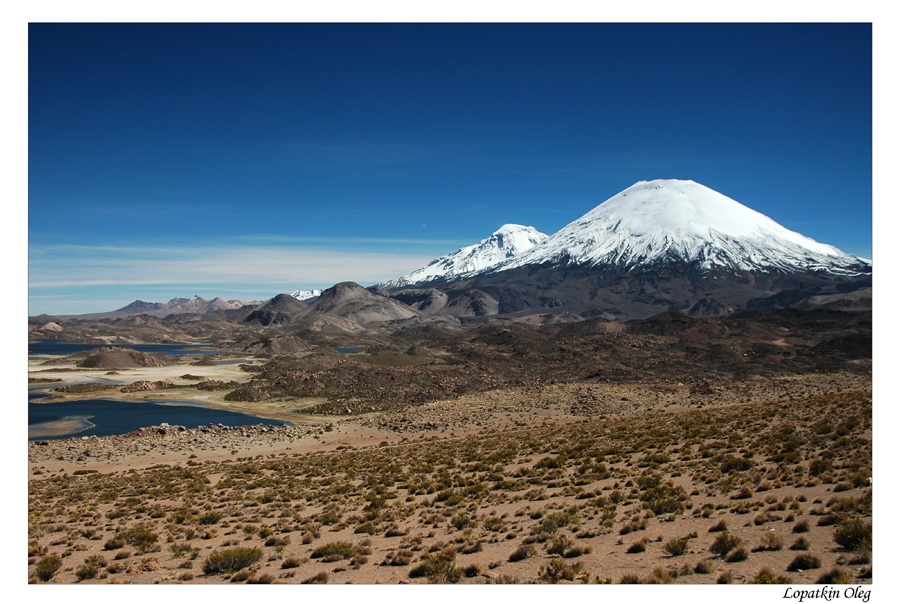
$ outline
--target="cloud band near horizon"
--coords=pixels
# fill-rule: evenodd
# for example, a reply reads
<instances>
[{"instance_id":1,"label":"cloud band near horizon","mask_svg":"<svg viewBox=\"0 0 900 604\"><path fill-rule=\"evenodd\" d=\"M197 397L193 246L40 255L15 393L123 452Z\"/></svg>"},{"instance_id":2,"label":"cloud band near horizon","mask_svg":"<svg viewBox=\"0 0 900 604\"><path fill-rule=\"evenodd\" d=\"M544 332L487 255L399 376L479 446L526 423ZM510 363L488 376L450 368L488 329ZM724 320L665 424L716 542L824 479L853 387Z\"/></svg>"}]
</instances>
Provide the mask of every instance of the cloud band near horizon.
<instances>
[{"instance_id":1,"label":"cloud band near horizon","mask_svg":"<svg viewBox=\"0 0 900 604\"><path fill-rule=\"evenodd\" d=\"M81 246L63 245L31 246L29 250L29 315L46 314L77 314L115 310L137 299L155 302L194 295L251 301L271 298L279 293L290 293L298 289L325 288L342 281L354 281L367 286L401 276L426 264L439 255L445 253L447 242L410 242L419 250L383 251L377 245L359 246L357 242L349 242L346 247L321 247L304 243L288 245L254 245L166 246L142 248L118 246Z\"/></svg>"}]
</instances>

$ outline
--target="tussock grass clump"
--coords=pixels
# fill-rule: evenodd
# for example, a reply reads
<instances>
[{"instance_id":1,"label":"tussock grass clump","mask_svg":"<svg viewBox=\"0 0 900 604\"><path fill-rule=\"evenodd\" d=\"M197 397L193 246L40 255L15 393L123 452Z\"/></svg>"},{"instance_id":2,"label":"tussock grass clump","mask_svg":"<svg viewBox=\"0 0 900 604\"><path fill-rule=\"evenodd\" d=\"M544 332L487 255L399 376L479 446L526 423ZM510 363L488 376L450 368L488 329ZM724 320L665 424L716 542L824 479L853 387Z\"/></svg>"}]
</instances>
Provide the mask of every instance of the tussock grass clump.
<instances>
[{"instance_id":1,"label":"tussock grass clump","mask_svg":"<svg viewBox=\"0 0 900 604\"><path fill-rule=\"evenodd\" d=\"M872 541L872 525L859 519L849 519L841 522L835 531L833 537L835 542L846 550L856 550L870 548Z\"/></svg>"},{"instance_id":2,"label":"tussock grass clump","mask_svg":"<svg viewBox=\"0 0 900 604\"><path fill-rule=\"evenodd\" d=\"M749 553L744 546L738 546L730 552L726 558L726 562L733 563L740 562L745 560L749 557Z\"/></svg>"},{"instance_id":3,"label":"tussock grass clump","mask_svg":"<svg viewBox=\"0 0 900 604\"><path fill-rule=\"evenodd\" d=\"M497 532L503 531L506 526L506 521L499 517L494 515L491 515L484 519L483 524L484 529L488 531Z\"/></svg>"},{"instance_id":4,"label":"tussock grass clump","mask_svg":"<svg viewBox=\"0 0 900 604\"><path fill-rule=\"evenodd\" d=\"M76 577L80 580L92 579L96 577L102 568L107 566L107 562L106 559L99 555L93 555L85 559L84 563L77 568L75 572Z\"/></svg>"},{"instance_id":5,"label":"tussock grass clump","mask_svg":"<svg viewBox=\"0 0 900 604\"><path fill-rule=\"evenodd\" d=\"M674 557L682 555L686 553L690 537L682 537L680 538L674 538L666 542L663 547L664 551Z\"/></svg>"},{"instance_id":6,"label":"tussock grass clump","mask_svg":"<svg viewBox=\"0 0 900 604\"><path fill-rule=\"evenodd\" d=\"M711 552L724 558L734 549L741 545L742 541L740 538L726 531L718 535L716 539L710 548Z\"/></svg>"},{"instance_id":7,"label":"tussock grass clump","mask_svg":"<svg viewBox=\"0 0 900 604\"><path fill-rule=\"evenodd\" d=\"M752 584L788 584L792 582L789 578L783 575L775 575L771 569L767 567L763 567L758 572L749 582Z\"/></svg>"},{"instance_id":8,"label":"tussock grass clump","mask_svg":"<svg viewBox=\"0 0 900 604\"><path fill-rule=\"evenodd\" d=\"M323 571L311 577L306 579L301 582L303 584L327 584L330 579L330 573L326 571Z\"/></svg>"},{"instance_id":9,"label":"tussock grass clump","mask_svg":"<svg viewBox=\"0 0 900 604\"><path fill-rule=\"evenodd\" d=\"M125 541L122 537L117 535L107 540L104 545L104 549L107 550L121 549L126 545Z\"/></svg>"},{"instance_id":10,"label":"tussock grass clump","mask_svg":"<svg viewBox=\"0 0 900 604\"><path fill-rule=\"evenodd\" d=\"M777 534L772 532L768 532L761 537L759 545L752 551L780 551L783 547L783 539Z\"/></svg>"},{"instance_id":11,"label":"tussock grass clump","mask_svg":"<svg viewBox=\"0 0 900 604\"><path fill-rule=\"evenodd\" d=\"M46 546L42 546L35 540L31 540L33 541L29 541L28 548L28 557L40 556L46 554L49 548Z\"/></svg>"},{"instance_id":12,"label":"tussock grass clump","mask_svg":"<svg viewBox=\"0 0 900 604\"><path fill-rule=\"evenodd\" d=\"M463 568L462 572L464 576L468 578L472 578L478 576L481 571L481 567L477 564L473 563Z\"/></svg>"},{"instance_id":13,"label":"tussock grass clump","mask_svg":"<svg viewBox=\"0 0 900 604\"><path fill-rule=\"evenodd\" d=\"M45 582L49 581L62 565L62 561L59 555L55 554L51 554L43 557L36 565L36 575L38 579Z\"/></svg>"},{"instance_id":14,"label":"tussock grass clump","mask_svg":"<svg viewBox=\"0 0 900 604\"><path fill-rule=\"evenodd\" d=\"M414 554L411 549L403 548L397 551L389 553L381 564L389 566L405 566L411 563Z\"/></svg>"},{"instance_id":15,"label":"tussock grass clump","mask_svg":"<svg viewBox=\"0 0 900 604\"><path fill-rule=\"evenodd\" d=\"M323 562L332 562L344 559L351 559L354 555L354 547L348 542L338 541L323 545L315 549L309 557L316 559L321 558Z\"/></svg>"},{"instance_id":16,"label":"tussock grass clump","mask_svg":"<svg viewBox=\"0 0 900 604\"><path fill-rule=\"evenodd\" d=\"M731 496L731 499L736 500L740 500L749 499L753 497L753 490L747 486L743 486L739 492Z\"/></svg>"},{"instance_id":17,"label":"tussock grass clump","mask_svg":"<svg viewBox=\"0 0 900 604\"><path fill-rule=\"evenodd\" d=\"M384 536L388 538L408 535L408 530L402 528L395 523L389 526L385 531Z\"/></svg>"},{"instance_id":18,"label":"tussock grass clump","mask_svg":"<svg viewBox=\"0 0 900 604\"><path fill-rule=\"evenodd\" d=\"M427 554L424 555L421 563L410 570L409 575L410 578L416 578L427 577L430 583L458 583L461 577L462 572L457 566L455 561L456 553L455 549L450 548L441 551Z\"/></svg>"},{"instance_id":19,"label":"tussock grass clump","mask_svg":"<svg viewBox=\"0 0 900 604\"><path fill-rule=\"evenodd\" d=\"M234 583L238 583L248 581L252 577L252 573L247 569L242 569L233 574L230 579L230 582Z\"/></svg>"},{"instance_id":20,"label":"tussock grass clump","mask_svg":"<svg viewBox=\"0 0 900 604\"><path fill-rule=\"evenodd\" d=\"M547 545L546 549L549 554L554 555L558 555L567 558L574 558L591 552L593 550L588 546L580 546L573 544L569 538L563 535L555 536Z\"/></svg>"},{"instance_id":21,"label":"tussock grass clump","mask_svg":"<svg viewBox=\"0 0 900 604\"><path fill-rule=\"evenodd\" d=\"M138 524L118 534L116 537L126 544L133 546L138 552L143 553L151 552L156 550L156 544L159 538L149 525L142 524ZM115 548L106 548L110 550Z\"/></svg>"},{"instance_id":22,"label":"tussock grass clump","mask_svg":"<svg viewBox=\"0 0 900 604\"><path fill-rule=\"evenodd\" d=\"M816 582L818 584L848 584L855 583L855 577L850 573L844 570L834 568L831 570L821 575Z\"/></svg>"},{"instance_id":23,"label":"tussock grass clump","mask_svg":"<svg viewBox=\"0 0 900 604\"><path fill-rule=\"evenodd\" d=\"M282 548L289 544L291 540L289 535L285 535L278 537L273 535L266 540L264 544L267 547L271 547Z\"/></svg>"},{"instance_id":24,"label":"tussock grass clump","mask_svg":"<svg viewBox=\"0 0 900 604\"><path fill-rule=\"evenodd\" d=\"M670 480L664 481L657 475L646 475L638 478L638 485L641 490L639 497L645 508L650 510L657 516L665 514L679 514L684 511L686 505L689 501L689 497L684 488Z\"/></svg>"},{"instance_id":25,"label":"tussock grass clump","mask_svg":"<svg viewBox=\"0 0 900 604\"><path fill-rule=\"evenodd\" d=\"M564 511L559 512L553 512L546 515L537 526L533 529L533 533L541 540L546 539L555 534L559 529L573 525L578 523L578 518L574 514Z\"/></svg>"},{"instance_id":26,"label":"tussock grass clump","mask_svg":"<svg viewBox=\"0 0 900 604\"><path fill-rule=\"evenodd\" d=\"M625 552L629 554L633 554L642 553L646 551L646 540L640 540L633 543Z\"/></svg>"},{"instance_id":27,"label":"tussock grass clump","mask_svg":"<svg viewBox=\"0 0 900 604\"><path fill-rule=\"evenodd\" d=\"M753 468L753 463L750 459L735 457L734 455L730 455L720 464L720 470L724 473L737 472L741 472L749 470Z\"/></svg>"},{"instance_id":28,"label":"tussock grass clump","mask_svg":"<svg viewBox=\"0 0 900 604\"><path fill-rule=\"evenodd\" d=\"M660 567L656 567L647 578L644 582L648 584L669 584L673 583L676 577L667 569Z\"/></svg>"},{"instance_id":29,"label":"tussock grass clump","mask_svg":"<svg viewBox=\"0 0 900 604\"><path fill-rule=\"evenodd\" d=\"M531 544L521 544L509 555L508 560L511 562L517 562L533 556L537 554L536 548Z\"/></svg>"},{"instance_id":30,"label":"tussock grass clump","mask_svg":"<svg viewBox=\"0 0 900 604\"><path fill-rule=\"evenodd\" d=\"M641 519L639 520L634 520L622 526L619 532L620 535L624 535L641 530L645 530L647 527L647 523L646 519Z\"/></svg>"},{"instance_id":31,"label":"tussock grass clump","mask_svg":"<svg viewBox=\"0 0 900 604\"><path fill-rule=\"evenodd\" d=\"M521 582L518 576L502 574L493 579L488 579L488 583L497 584L518 584Z\"/></svg>"},{"instance_id":32,"label":"tussock grass clump","mask_svg":"<svg viewBox=\"0 0 900 604\"><path fill-rule=\"evenodd\" d=\"M255 576L251 576L247 581L248 584L269 584L276 583L276 577L269 573L264 573L261 575Z\"/></svg>"},{"instance_id":33,"label":"tussock grass clump","mask_svg":"<svg viewBox=\"0 0 900 604\"><path fill-rule=\"evenodd\" d=\"M819 476L833 470L833 464L830 459L818 457L810 462L808 471L810 476Z\"/></svg>"},{"instance_id":34,"label":"tussock grass clump","mask_svg":"<svg viewBox=\"0 0 900 604\"><path fill-rule=\"evenodd\" d=\"M800 554L793 559L786 569L790 571L806 570L820 568L821 562L816 556L809 554Z\"/></svg>"},{"instance_id":35,"label":"tussock grass clump","mask_svg":"<svg viewBox=\"0 0 900 604\"><path fill-rule=\"evenodd\" d=\"M803 537L799 537L790 547L789 549L795 551L806 551L810 549L810 544L808 540Z\"/></svg>"},{"instance_id":36,"label":"tussock grass clump","mask_svg":"<svg viewBox=\"0 0 900 604\"><path fill-rule=\"evenodd\" d=\"M170 545L169 549L173 558L180 558L186 556L190 556L195 557L196 551L194 547L188 542L179 543L175 542Z\"/></svg>"},{"instance_id":37,"label":"tussock grass clump","mask_svg":"<svg viewBox=\"0 0 900 604\"><path fill-rule=\"evenodd\" d=\"M540 568L538 579L541 582L554 584L563 581L573 581L583 568L582 563L565 563L561 558L552 558L548 564Z\"/></svg>"},{"instance_id":38,"label":"tussock grass clump","mask_svg":"<svg viewBox=\"0 0 900 604\"><path fill-rule=\"evenodd\" d=\"M210 511L203 514L197 520L198 524L205 525L213 525L218 523L222 519L222 514L218 512L214 511Z\"/></svg>"},{"instance_id":39,"label":"tussock grass clump","mask_svg":"<svg viewBox=\"0 0 900 604\"><path fill-rule=\"evenodd\" d=\"M262 557L262 552L259 548L241 547L235 547L228 549L213 551L204 562L203 567L203 572L208 575L235 572L247 567L259 561Z\"/></svg>"}]
</instances>

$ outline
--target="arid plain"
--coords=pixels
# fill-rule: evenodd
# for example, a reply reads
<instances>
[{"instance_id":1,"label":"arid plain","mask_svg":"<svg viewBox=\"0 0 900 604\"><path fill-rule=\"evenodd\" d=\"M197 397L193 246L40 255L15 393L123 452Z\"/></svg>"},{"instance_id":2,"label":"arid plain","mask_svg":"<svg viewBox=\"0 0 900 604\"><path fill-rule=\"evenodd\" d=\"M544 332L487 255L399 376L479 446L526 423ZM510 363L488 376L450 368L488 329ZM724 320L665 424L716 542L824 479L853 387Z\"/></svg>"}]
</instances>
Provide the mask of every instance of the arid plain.
<instances>
[{"instance_id":1,"label":"arid plain","mask_svg":"<svg viewBox=\"0 0 900 604\"><path fill-rule=\"evenodd\" d=\"M56 400L103 397L123 400L188 400L293 423L285 426L154 426L120 436L33 440L29 444L29 581L67 583L870 583L872 575L872 406L870 325L860 313L775 313L732 319L689 319L674 313L626 325L603 321L551 326L493 323L443 335L354 337L352 355L335 352L346 340L321 338L301 351L274 355L233 351L207 357L171 357L158 366L85 368L71 358L33 358L28 371L32 385L49 388ZM54 379L77 385L54 393Z\"/></svg>"}]
</instances>

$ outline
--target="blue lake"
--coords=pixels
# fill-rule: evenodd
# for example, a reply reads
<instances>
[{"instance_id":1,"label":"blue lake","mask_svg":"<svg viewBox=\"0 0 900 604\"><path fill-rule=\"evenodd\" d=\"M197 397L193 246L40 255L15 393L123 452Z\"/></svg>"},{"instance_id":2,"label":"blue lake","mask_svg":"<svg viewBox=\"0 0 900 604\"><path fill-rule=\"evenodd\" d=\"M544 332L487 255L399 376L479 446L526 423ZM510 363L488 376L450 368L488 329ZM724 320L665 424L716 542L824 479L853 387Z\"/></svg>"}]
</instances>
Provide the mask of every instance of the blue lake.
<instances>
[{"instance_id":1,"label":"blue lake","mask_svg":"<svg viewBox=\"0 0 900 604\"><path fill-rule=\"evenodd\" d=\"M137 402L106 399L87 399L56 403L39 403L35 401L48 395L47 390L63 385L68 382L34 385L29 386L28 408L29 440L46 440L82 436L101 436L125 434L141 428L165 423L193 428L211 424L222 424L228 426L255 425L259 424L282 425L290 422L258 418L254 416L207 407L190 401L145 401ZM79 344L63 342L58 340L43 340L29 343L29 354L66 355L82 351L100 348L105 344ZM172 356L203 354L216 354L216 350L207 347L188 345L143 344L126 347L147 353L162 353ZM50 430L58 432L61 425L54 422L65 422L66 434L49 434ZM232 360L221 361L227 363L247 362L243 359Z\"/></svg>"},{"instance_id":2,"label":"blue lake","mask_svg":"<svg viewBox=\"0 0 900 604\"><path fill-rule=\"evenodd\" d=\"M143 427L165 423L195 428L213 423L229 426L254 425L284 425L290 422L259 418L254 416L206 407L187 401L165 401L127 402L108 399L87 399L75 401L56 403L28 403L29 440L39 439L44 440L93 435L100 436L125 434ZM73 422L71 431L63 435L46 435L38 432L41 424L69 420Z\"/></svg>"},{"instance_id":3,"label":"blue lake","mask_svg":"<svg viewBox=\"0 0 900 604\"><path fill-rule=\"evenodd\" d=\"M29 342L29 355L66 355L78 352L97 349L109 345L105 344L90 344L72 343L49 339L32 342ZM123 344L115 346L120 346L146 353L162 353L172 356L210 354L216 354L217 350L199 345L146 344Z\"/></svg>"}]
</instances>

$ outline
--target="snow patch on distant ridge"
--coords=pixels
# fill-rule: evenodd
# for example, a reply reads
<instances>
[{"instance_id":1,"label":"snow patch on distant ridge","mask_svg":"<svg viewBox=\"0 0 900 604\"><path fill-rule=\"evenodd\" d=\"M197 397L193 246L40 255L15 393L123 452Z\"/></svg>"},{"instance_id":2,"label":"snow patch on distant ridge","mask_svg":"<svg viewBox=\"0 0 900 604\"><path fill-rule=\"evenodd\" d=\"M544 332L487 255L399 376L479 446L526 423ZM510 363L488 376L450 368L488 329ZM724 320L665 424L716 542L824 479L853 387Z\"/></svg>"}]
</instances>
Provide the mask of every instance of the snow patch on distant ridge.
<instances>
[{"instance_id":1,"label":"snow patch on distant ridge","mask_svg":"<svg viewBox=\"0 0 900 604\"><path fill-rule=\"evenodd\" d=\"M311 290L299 290L292 293L291 296L301 301L308 300L317 297L321 295L323 290L319 289L315 289Z\"/></svg>"},{"instance_id":2,"label":"snow patch on distant ridge","mask_svg":"<svg viewBox=\"0 0 900 604\"><path fill-rule=\"evenodd\" d=\"M492 267L516 257L548 237L532 227L506 223L489 237L475 244L461 248L447 255L434 260L426 266L407 275L380 285L385 288L396 288L425 283L440 279L456 279L483 272Z\"/></svg>"}]
</instances>

